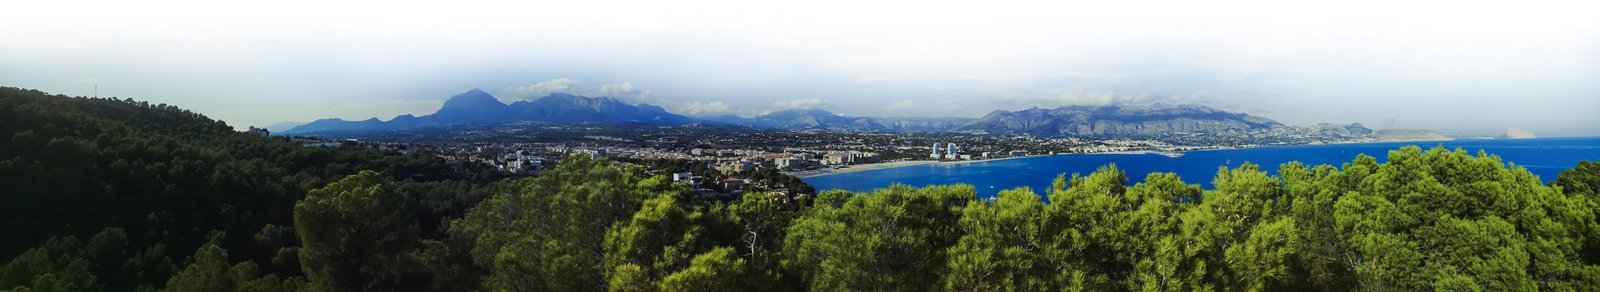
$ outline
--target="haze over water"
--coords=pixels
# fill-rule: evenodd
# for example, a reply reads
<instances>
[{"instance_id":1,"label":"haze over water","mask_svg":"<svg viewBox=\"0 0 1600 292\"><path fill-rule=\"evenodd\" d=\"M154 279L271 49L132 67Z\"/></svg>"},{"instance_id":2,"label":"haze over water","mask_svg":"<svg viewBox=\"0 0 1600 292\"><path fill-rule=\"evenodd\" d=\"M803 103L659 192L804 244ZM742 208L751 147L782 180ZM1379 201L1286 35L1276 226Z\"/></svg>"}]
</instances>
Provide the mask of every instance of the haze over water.
<instances>
[{"instance_id":1,"label":"haze over water","mask_svg":"<svg viewBox=\"0 0 1600 292\"><path fill-rule=\"evenodd\" d=\"M1211 181L1220 166L1236 168L1248 162L1260 165L1262 170L1275 175L1280 165L1290 161L1299 161L1310 166L1325 164L1337 166L1352 161L1359 153L1373 156L1380 162L1387 162L1387 152L1408 145L1422 146L1425 150L1440 146L1453 150L1459 147L1474 155L1480 150L1500 157L1503 162L1526 168L1545 182L1553 180L1560 171L1572 167L1582 160L1600 160L1600 137L1548 138L1517 140L1467 140L1420 142L1397 142L1327 145L1284 146L1241 149L1185 152L1183 156L1174 158L1153 154L1101 154L1049 156L970 163L921 165L821 176L804 179L819 190L842 189L853 191L869 191L898 183L917 186L964 183L974 185L980 198L994 197L999 191L1019 187L1029 187L1043 196L1057 175L1077 173L1086 175L1103 165L1114 164L1128 174L1130 185L1140 182L1149 172L1175 172L1186 182L1200 184L1208 189L1212 189Z\"/></svg>"}]
</instances>

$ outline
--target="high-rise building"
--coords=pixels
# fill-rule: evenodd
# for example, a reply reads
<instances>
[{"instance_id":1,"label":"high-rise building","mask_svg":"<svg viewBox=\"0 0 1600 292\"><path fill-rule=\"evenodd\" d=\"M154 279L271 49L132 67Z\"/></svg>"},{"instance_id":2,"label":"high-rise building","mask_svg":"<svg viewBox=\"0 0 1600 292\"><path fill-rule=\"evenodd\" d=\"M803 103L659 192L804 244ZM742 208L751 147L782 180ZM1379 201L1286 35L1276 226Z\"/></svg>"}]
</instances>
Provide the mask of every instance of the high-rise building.
<instances>
[{"instance_id":1,"label":"high-rise building","mask_svg":"<svg viewBox=\"0 0 1600 292\"><path fill-rule=\"evenodd\" d=\"M932 149L932 153L929 158L936 159L941 159L942 157L940 151L941 153L941 144L937 142L933 144Z\"/></svg>"},{"instance_id":2,"label":"high-rise building","mask_svg":"<svg viewBox=\"0 0 1600 292\"><path fill-rule=\"evenodd\" d=\"M953 159L958 156L959 150L959 149L956 143L948 143L948 150L946 151L946 155L947 157L951 157Z\"/></svg>"}]
</instances>

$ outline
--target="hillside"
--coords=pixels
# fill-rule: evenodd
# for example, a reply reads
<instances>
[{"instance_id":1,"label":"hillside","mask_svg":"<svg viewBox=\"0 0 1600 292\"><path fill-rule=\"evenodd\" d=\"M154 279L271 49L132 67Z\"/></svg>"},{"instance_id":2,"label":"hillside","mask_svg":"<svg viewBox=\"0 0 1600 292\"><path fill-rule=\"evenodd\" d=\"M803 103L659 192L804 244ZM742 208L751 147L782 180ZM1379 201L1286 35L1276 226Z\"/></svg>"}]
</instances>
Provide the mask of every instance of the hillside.
<instances>
[{"instance_id":1,"label":"hillside","mask_svg":"<svg viewBox=\"0 0 1600 292\"><path fill-rule=\"evenodd\" d=\"M937 133L948 132L969 124L977 120L972 118L950 117L873 117L874 120L885 127L890 131L905 133Z\"/></svg>"},{"instance_id":2,"label":"hillside","mask_svg":"<svg viewBox=\"0 0 1600 292\"><path fill-rule=\"evenodd\" d=\"M822 109L795 109L768 113L751 118L744 124L752 127L772 129L801 130L857 131L862 132L871 132L886 131L887 127L870 118L841 116Z\"/></svg>"},{"instance_id":3,"label":"hillside","mask_svg":"<svg viewBox=\"0 0 1600 292\"><path fill-rule=\"evenodd\" d=\"M1247 114L1222 111L1199 105L1154 104L1146 106L1072 106L1049 109L1034 108L1015 112L1002 110L996 111L954 131L983 134L1022 134L1045 137L1140 137L1175 132L1197 133L1242 130L1278 128L1284 125L1272 120Z\"/></svg>"},{"instance_id":4,"label":"hillside","mask_svg":"<svg viewBox=\"0 0 1600 292\"><path fill-rule=\"evenodd\" d=\"M703 116L697 118L709 122L747 126L766 129L839 131L862 132L916 133L940 133L949 131L970 123L975 119L967 118L941 117L853 117L840 115L821 109L794 109L768 113L748 118L731 115Z\"/></svg>"},{"instance_id":5,"label":"hillside","mask_svg":"<svg viewBox=\"0 0 1600 292\"><path fill-rule=\"evenodd\" d=\"M1347 138L1359 138L1366 137L1372 134L1373 130L1367 128L1359 123L1354 123L1346 125L1333 124L1329 123L1321 123L1312 127L1338 137Z\"/></svg>"}]
</instances>

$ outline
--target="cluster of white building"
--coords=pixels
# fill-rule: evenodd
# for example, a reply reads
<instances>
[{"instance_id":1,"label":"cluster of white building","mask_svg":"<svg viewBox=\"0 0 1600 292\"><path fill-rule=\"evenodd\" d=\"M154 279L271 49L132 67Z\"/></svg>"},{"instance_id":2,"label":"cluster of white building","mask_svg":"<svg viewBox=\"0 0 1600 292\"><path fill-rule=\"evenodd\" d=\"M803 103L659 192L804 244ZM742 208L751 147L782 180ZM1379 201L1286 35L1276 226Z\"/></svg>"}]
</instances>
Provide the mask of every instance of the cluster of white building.
<instances>
[{"instance_id":1,"label":"cluster of white building","mask_svg":"<svg viewBox=\"0 0 1600 292\"><path fill-rule=\"evenodd\" d=\"M823 165L846 165L866 163L874 163L881 162L882 159L880 154L867 152L847 151L841 152L832 152L824 154L822 158L819 162Z\"/></svg>"},{"instance_id":2,"label":"cluster of white building","mask_svg":"<svg viewBox=\"0 0 1600 292\"><path fill-rule=\"evenodd\" d=\"M960 149L956 143L934 143L932 147L932 152L930 156L931 159L946 160L970 160L972 159L971 155L960 154Z\"/></svg>"},{"instance_id":3,"label":"cluster of white building","mask_svg":"<svg viewBox=\"0 0 1600 292\"><path fill-rule=\"evenodd\" d=\"M489 161L490 164L494 165L504 171L512 173L537 173L544 170L544 158L533 155L527 151L520 150L511 153L499 154L497 159ZM496 154L495 149L483 149L486 147L479 147L480 153L492 155Z\"/></svg>"},{"instance_id":4,"label":"cluster of white building","mask_svg":"<svg viewBox=\"0 0 1600 292\"><path fill-rule=\"evenodd\" d=\"M706 150L696 149L692 151L696 160L713 162L714 168L724 173L730 174L754 168L771 167L781 170L791 170L804 168L810 165L833 166L882 162L881 154L869 152L851 151L798 152L780 153L774 153L749 150Z\"/></svg>"}]
</instances>

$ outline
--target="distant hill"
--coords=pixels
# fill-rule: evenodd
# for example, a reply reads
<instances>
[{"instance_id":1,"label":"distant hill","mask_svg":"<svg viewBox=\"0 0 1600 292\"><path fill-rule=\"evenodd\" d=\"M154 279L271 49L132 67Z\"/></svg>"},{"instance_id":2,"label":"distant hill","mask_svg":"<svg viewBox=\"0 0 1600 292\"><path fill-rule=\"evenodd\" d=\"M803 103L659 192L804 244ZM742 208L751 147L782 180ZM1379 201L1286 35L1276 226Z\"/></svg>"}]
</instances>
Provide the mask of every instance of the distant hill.
<instances>
[{"instance_id":1,"label":"distant hill","mask_svg":"<svg viewBox=\"0 0 1600 292\"><path fill-rule=\"evenodd\" d=\"M876 121L893 131L900 132L934 133L951 131L978 120L974 118L946 117L873 117Z\"/></svg>"},{"instance_id":2,"label":"distant hill","mask_svg":"<svg viewBox=\"0 0 1600 292\"><path fill-rule=\"evenodd\" d=\"M1232 130L1268 129L1286 126L1273 120L1242 113L1227 112L1199 105L1154 104L1146 106L1072 106L1049 109L1034 108L1020 111L997 110L970 124L955 130L961 132L984 134L1023 134L1046 137L1119 137L1142 136L1178 132L1212 132Z\"/></svg>"},{"instance_id":3,"label":"distant hill","mask_svg":"<svg viewBox=\"0 0 1600 292\"><path fill-rule=\"evenodd\" d=\"M769 113L751 118L747 125L760 128L798 130L865 131L887 131L887 127L870 118L841 116L822 109L795 109Z\"/></svg>"},{"instance_id":4,"label":"distant hill","mask_svg":"<svg viewBox=\"0 0 1600 292\"><path fill-rule=\"evenodd\" d=\"M822 109L795 109L773 112L748 118L731 115L703 116L698 119L710 122L748 126L767 129L869 132L923 133L946 132L963 126L975 120L971 118L933 117L855 117L839 115Z\"/></svg>"},{"instance_id":5,"label":"distant hill","mask_svg":"<svg viewBox=\"0 0 1600 292\"><path fill-rule=\"evenodd\" d=\"M286 121L272 124L265 127L263 127L272 133L277 133L282 132L305 124L307 123L301 122Z\"/></svg>"},{"instance_id":6,"label":"distant hill","mask_svg":"<svg viewBox=\"0 0 1600 292\"><path fill-rule=\"evenodd\" d=\"M418 117L409 114L398 116L388 121L381 121L375 118L357 121L350 121L334 118L317 120L288 130L283 134L305 134L331 132L362 132L396 130L435 126L496 124L519 122L528 122L560 124L607 123L633 123L675 125L695 123L696 119L670 113L657 106L646 104L633 105L608 97L589 97L560 93L555 93L532 101L519 101L509 104L503 103L491 95L478 89L474 89L450 98L433 114Z\"/></svg>"},{"instance_id":7,"label":"distant hill","mask_svg":"<svg viewBox=\"0 0 1600 292\"><path fill-rule=\"evenodd\" d=\"M560 93L556 93L531 101L518 101L507 106L512 110L511 118L520 121L531 121L551 123L597 123L626 122L677 125L695 123L696 119L670 113L658 106L647 104L631 105L609 97L589 97Z\"/></svg>"},{"instance_id":8,"label":"distant hill","mask_svg":"<svg viewBox=\"0 0 1600 292\"><path fill-rule=\"evenodd\" d=\"M1382 141L1429 141L1452 140L1454 139L1446 136L1439 132L1431 130L1403 129L1384 129L1376 131L1372 134L1372 138Z\"/></svg>"},{"instance_id":9,"label":"distant hill","mask_svg":"<svg viewBox=\"0 0 1600 292\"><path fill-rule=\"evenodd\" d=\"M1506 133L1497 137L1497 138L1502 139L1528 139L1537 138L1537 136L1530 132L1515 128L1507 129Z\"/></svg>"},{"instance_id":10,"label":"distant hill","mask_svg":"<svg viewBox=\"0 0 1600 292\"><path fill-rule=\"evenodd\" d=\"M1313 127L1313 128L1344 138L1354 138L1365 137L1372 134L1373 130L1365 127L1359 123L1354 123L1346 125L1342 125L1329 123L1319 123Z\"/></svg>"},{"instance_id":11,"label":"distant hill","mask_svg":"<svg viewBox=\"0 0 1600 292\"><path fill-rule=\"evenodd\" d=\"M1207 133L1227 131L1276 129L1289 127L1274 120L1245 113L1224 111L1196 104L1172 104L1097 106L1072 106L1049 109L1034 108L1017 111L997 110L979 119L946 117L860 117L841 115L822 109L795 109L772 112L752 117L721 115L690 117L671 113L658 106L647 104L629 104L610 97L590 97L561 93L552 94L533 100L518 101L508 104L481 90L475 89L450 97L435 113L421 116L400 115L386 121L375 118L353 121L334 118L317 120L273 133L283 135L401 133L420 129L451 130L458 126L491 126L519 123L552 124L634 124L655 125L720 124L775 130L896 133L943 133L948 132L1003 135L1028 135L1042 137L1129 138L1137 139L1176 133ZM1292 127L1297 130L1308 130L1330 139L1431 140L1449 139L1435 132L1427 131L1390 130L1382 135L1357 123L1345 125L1324 123L1307 128Z\"/></svg>"}]
</instances>

